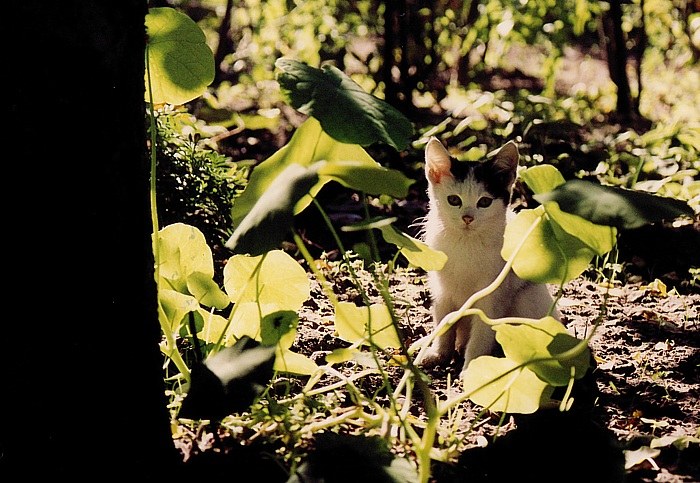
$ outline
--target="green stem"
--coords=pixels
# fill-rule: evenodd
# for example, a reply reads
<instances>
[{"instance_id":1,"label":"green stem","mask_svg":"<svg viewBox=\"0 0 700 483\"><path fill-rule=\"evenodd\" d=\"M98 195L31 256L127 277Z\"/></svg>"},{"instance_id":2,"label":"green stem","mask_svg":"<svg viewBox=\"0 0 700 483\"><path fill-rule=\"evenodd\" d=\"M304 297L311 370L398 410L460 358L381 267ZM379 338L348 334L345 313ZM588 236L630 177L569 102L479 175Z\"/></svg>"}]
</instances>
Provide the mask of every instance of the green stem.
<instances>
[{"instance_id":1,"label":"green stem","mask_svg":"<svg viewBox=\"0 0 700 483\"><path fill-rule=\"evenodd\" d=\"M157 204L157 173L156 169L157 163L157 133L149 61L149 48L147 44L145 51L146 72L149 101L150 141L150 201L152 228L152 249L154 257L154 276L158 294L160 294L160 276L159 227ZM164 355L172 360L187 382L190 382L190 371L178 350L176 343L168 323L168 319L163 310L160 300L158 300L158 319L166 341L168 352L163 351Z\"/></svg>"}]
</instances>

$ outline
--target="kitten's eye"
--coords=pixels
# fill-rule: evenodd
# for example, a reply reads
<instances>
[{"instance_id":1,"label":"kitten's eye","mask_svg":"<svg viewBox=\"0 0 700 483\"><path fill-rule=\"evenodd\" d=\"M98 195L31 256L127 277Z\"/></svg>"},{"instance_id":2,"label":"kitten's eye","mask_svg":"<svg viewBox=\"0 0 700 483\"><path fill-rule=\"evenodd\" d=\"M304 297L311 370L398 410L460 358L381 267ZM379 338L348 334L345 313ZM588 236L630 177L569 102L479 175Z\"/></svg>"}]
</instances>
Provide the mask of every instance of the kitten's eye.
<instances>
[{"instance_id":1,"label":"kitten's eye","mask_svg":"<svg viewBox=\"0 0 700 483\"><path fill-rule=\"evenodd\" d=\"M480 208L484 208L488 207L492 204L493 198L487 197L481 197L477 202L477 206Z\"/></svg>"},{"instance_id":2,"label":"kitten's eye","mask_svg":"<svg viewBox=\"0 0 700 483\"><path fill-rule=\"evenodd\" d=\"M452 206L458 207L462 205L462 201L460 197L457 195L449 195L447 198L448 203Z\"/></svg>"}]
</instances>

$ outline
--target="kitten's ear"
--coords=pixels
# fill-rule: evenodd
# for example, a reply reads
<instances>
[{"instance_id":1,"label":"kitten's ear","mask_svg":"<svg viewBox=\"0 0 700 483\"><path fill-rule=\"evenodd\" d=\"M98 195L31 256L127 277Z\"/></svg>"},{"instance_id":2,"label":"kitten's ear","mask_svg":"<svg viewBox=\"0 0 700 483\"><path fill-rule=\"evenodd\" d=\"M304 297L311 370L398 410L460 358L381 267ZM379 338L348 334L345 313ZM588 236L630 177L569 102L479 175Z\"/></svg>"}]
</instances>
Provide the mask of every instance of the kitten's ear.
<instances>
[{"instance_id":1,"label":"kitten's ear","mask_svg":"<svg viewBox=\"0 0 700 483\"><path fill-rule=\"evenodd\" d=\"M426 146L425 151L425 170L427 179L434 184L440 183L441 179L445 177L451 177L451 162L449 153L442 144L436 137L431 137Z\"/></svg>"},{"instance_id":2,"label":"kitten's ear","mask_svg":"<svg viewBox=\"0 0 700 483\"><path fill-rule=\"evenodd\" d=\"M502 146L494 156L491 161L497 172L502 176L504 183L508 186L514 182L516 175L519 158L519 152L516 143L512 141L510 141Z\"/></svg>"}]
</instances>

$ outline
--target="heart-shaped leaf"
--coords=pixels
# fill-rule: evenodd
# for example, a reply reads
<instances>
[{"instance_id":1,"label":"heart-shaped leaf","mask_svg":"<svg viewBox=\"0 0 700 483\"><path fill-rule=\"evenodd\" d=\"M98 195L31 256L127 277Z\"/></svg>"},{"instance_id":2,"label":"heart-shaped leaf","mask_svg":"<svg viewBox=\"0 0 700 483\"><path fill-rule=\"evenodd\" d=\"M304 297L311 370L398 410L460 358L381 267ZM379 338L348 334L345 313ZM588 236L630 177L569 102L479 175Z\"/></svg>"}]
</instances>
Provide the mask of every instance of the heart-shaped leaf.
<instances>
[{"instance_id":1,"label":"heart-shaped leaf","mask_svg":"<svg viewBox=\"0 0 700 483\"><path fill-rule=\"evenodd\" d=\"M577 379L583 377L589 367L590 353L588 348L571 360L556 361L551 358L571 349L582 341L568 334L562 323L551 317L546 317L539 320L521 324L498 324L493 327L496 332L496 339L503 348L506 357L519 364L534 361L527 366L544 381L554 386L564 386L568 384L571 374L571 367L575 368L574 374Z\"/></svg>"},{"instance_id":2,"label":"heart-shaped leaf","mask_svg":"<svg viewBox=\"0 0 700 483\"><path fill-rule=\"evenodd\" d=\"M409 263L416 267L419 267L427 271L440 270L442 269L447 260L447 256L442 252L431 248L421 241L399 231L392 225L386 225L379 228L385 241L396 245L400 250L401 254L405 256Z\"/></svg>"},{"instance_id":3,"label":"heart-shaped leaf","mask_svg":"<svg viewBox=\"0 0 700 483\"><path fill-rule=\"evenodd\" d=\"M203 305L222 309L227 307L229 303L228 298L213 280L214 275L213 256L202 232L195 227L182 223L175 223L165 227L158 232L158 271L161 289L171 289L187 295L192 295Z\"/></svg>"},{"instance_id":4,"label":"heart-shaped leaf","mask_svg":"<svg viewBox=\"0 0 700 483\"><path fill-rule=\"evenodd\" d=\"M532 371L507 358L497 358L489 356L482 356L473 360L462 374L463 385L464 391L474 403L493 411L526 414L535 413L542 403L549 401L553 391L553 387L543 381Z\"/></svg>"},{"instance_id":5,"label":"heart-shaped leaf","mask_svg":"<svg viewBox=\"0 0 700 483\"><path fill-rule=\"evenodd\" d=\"M194 21L186 15L172 8L150 8L145 20L148 36L146 49L148 66L146 76L150 73L150 85L146 77L146 101L150 102L148 91L149 84L152 91L152 97L155 104L168 103L177 105L182 104L202 95L214 78L214 56L207 44L204 33Z\"/></svg>"},{"instance_id":6,"label":"heart-shaped leaf","mask_svg":"<svg viewBox=\"0 0 700 483\"><path fill-rule=\"evenodd\" d=\"M293 224L294 208L298 201L308 194L311 189L318 181L318 165L314 165L307 168L298 164L290 164L274 179L274 189L267 189L254 204L251 209L241 221L225 245L235 253L255 255L259 255L279 247L281 243L287 235Z\"/></svg>"},{"instance_id":7,"label":"heart-shaped leaf","mask_svg":"<svg viewBox=\"0 0 700 483\"><path fill-rule=\"evenodd\" d=\"M366 344L372 343L381 348L400 347L400 340L388 309L384 304L373 304L369 307L359 307L349 302L339 302L335 309L335 326L340 338L352 343L359 342Z\"/></svg>"},{"instance_id":8,"label":"heart-shaped leaf","mask_svg":"<svg viewBox=\"0 0 700 483\"><path fill-rule=\"evenodd\" d=\"M622 229L632 229L648 224L663 221L670 221L682 216L694 217L694 210L685 202L677 199L658 196L643 192L602 185L585 180L573 179L549 192L537 194L533 197L541 203L555 201L563 211L575 214L596 224L612 226Z\"/></svg>"},{"instance_id":9,"label":"heart-shaped leaf","mask_svg":"<svg viewBox=\"0 0 700 483\"><path fill-rule=\"evenodd\" d=\"M243 220L253 208L266 191L277 182L279 174L291 164L298 164L305 167L309 167L320 161L330 162L341 161L352 161L371 166L379 167L378 163L372 159L362 147L358 145L338 142L323 131L318 121L313 118L309 118L296 130L288 143L274 154L253 169L245 189L236 200L232 208L232 217L234 226L239 226ZM311 201L311 196L304 196L294 207L294 214L300 213ZM316 194L331 178L323 176L310 190L310 194Z\"/></svg>"},{"instance_id":10,"label":"heart-shaped leaf","mask_svg":"<svg viewBox=\"0 0 700 483\"><path fill-rule=\"evenodd\" d=\"M230 257L224 268L224 287L232 301L237 303L248 302L255 302L263 305L268 304L275 305L278 310L286 310L297 311L310 294L310 283L304 268L285 252L280 250L274 250L256 257L241 255Z\"/></svg>"},{"instance_id":11,"label":"heart-shaped leaf","mask_svg":"<svg viewBox=\"0 0 700 483\"><path fill-rule=\"evenodd\" d=\"M410 121L397 110L386 102L366 92L348 76L334 66L324 65L320 70L292 59L278 59L275 64L281 71L277 77L279 83L289 98L291 105L296 109L319 120L325 132L340 142L365 146L382 141L398 150L406 150L414 129Z\"/></svg>"},{"instance_id":12,"label":"heart-shaped leaf","mask_svg":"<svg viewBox=\"0 0 700 483\"><path fill-rule=\"evenodd\" d=\"M590 247L578 238L568 233L552 219L547 216L543 205L533 210L522 210L510 221L506 227L501 255L505 260L509 260L518 246L524 238L524 243L514 260L513 269L520 278L540 283L551 283L555 284L564 283L577 277L587 268L595 253ZM540 220L534 230L530 231L532 225Z\"/></svg>"}]
</instances>

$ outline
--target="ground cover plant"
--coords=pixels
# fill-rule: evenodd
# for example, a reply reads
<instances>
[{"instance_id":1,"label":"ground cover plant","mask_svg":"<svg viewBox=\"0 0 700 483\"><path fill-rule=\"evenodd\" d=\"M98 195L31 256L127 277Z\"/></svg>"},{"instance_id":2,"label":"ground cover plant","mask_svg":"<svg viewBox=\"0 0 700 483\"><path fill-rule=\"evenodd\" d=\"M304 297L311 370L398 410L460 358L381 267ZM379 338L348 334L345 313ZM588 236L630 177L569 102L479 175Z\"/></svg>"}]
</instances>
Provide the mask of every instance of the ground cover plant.
<instances>
[{"instance_id":1,"label":"ground cover plant","mask_svg":"<svg viewBox=\"0 0 700 483\"><path fill-rule=\"evenodd\" d=\"M343 481L337 469L353 468L353 481L365 472L380 481L447 481L463 477L499 481L493 466L483 463L518 454L517 434L560 426L561 416L576 415L565 433L572 447L585 451L596 446L601 464L592 469L600 480L621 481L627 468L659 470L656 459L673 446L683 455L697 451L697 416L660 438L654 434L664 423L638 414L637 427L652 426L649 440L631 442L625 455L607 433L585 425L590 440L575 437L602 396L594 377L600 366L618 368L614 361L592 358L589 347L607 322L612 299L668 296L668 287L659 279L615 285L627 275L619 263L618 234L673 220L691 227L697 208L697 131L690 126L657 127L639 136L631 130L596 139L558 139L553 135L561 111L590 121L596 110L586 98L575 104L527 95L524 101L504 91L463 90L443 98L447 103L467 99L461 112L454 109L437 124L426 123L416 131L405 115L364 89L340 69L327 65L320 68L285 57L275 62L278 84L300 121L289 138L254 168L232 201L232 231L204 236L199 227L177 222L163 227L154 219L154 239L167 379L170 384L176 438L186 459L201 463L202 455L220 452L238 463L251 455L240 448L255 446L278 464L268 481L304 481L318 476ZM410 168L397 169L396 153L419 152L429 136L437 135L459 147L466 158L482 158L495 137L510 137L518 129L529 146L521 174L522 205L515 222L510 225L502 256L521 277L551 284L554 293L577 308L576 292L600 299L600 313L583 321L570 310L570 327L553 320L492 320L504 356L479 358L462 378L444 368L426 375L418 366L428 333L422 271L438 269L445 260L408 233L411 220L402 209L420 190ZM696 282L692 265L672 294L683 308L671 319L688 337L688 360L698 351L691 335L697 331L697 297L691 294ZM645 166L673 159L677 168L653 186L664 198L637 188ZM341 224L323 201L327 184L338 198L357 201ZM617 147L630 142L632 155L581 162L592 146ZM318 243L304 224L311 208L333 244ZM151 98L151 143L157 146L156 118L169 115ZM572 460L557 452L547 464L564 469ZM473 311L474 299L442 323L447 324ZM185 159L196 160L202 146L192 139ZM153 200L157 191L157 150L153 150ZM187 24L174 10L152 10L152 15L170 15ZM216 266L210 244L220 253L231 252ZM692 396L698 385L691 376L685 388ZM200 86L174 104L197 97ZM341 450L343 456L329 464L326 458ZM575 127L563 135L584 136ZM678 466L691 477L695 468ZM216 166L216 154L204 161Z\"/></svg>"}]
</instances>

